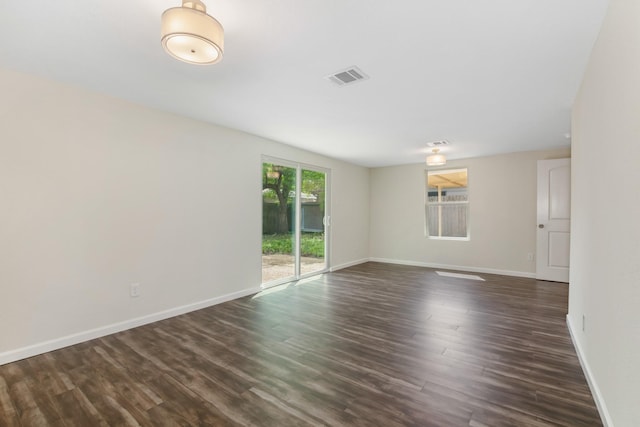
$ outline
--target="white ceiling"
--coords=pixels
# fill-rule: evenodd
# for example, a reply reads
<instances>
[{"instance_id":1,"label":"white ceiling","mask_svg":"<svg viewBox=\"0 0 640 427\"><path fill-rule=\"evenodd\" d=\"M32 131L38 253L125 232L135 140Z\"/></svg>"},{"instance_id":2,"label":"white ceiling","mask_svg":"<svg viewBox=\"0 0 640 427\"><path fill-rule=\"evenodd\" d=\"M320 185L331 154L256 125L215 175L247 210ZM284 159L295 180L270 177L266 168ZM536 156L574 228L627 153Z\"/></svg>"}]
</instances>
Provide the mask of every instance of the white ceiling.
<instances>
[{"instance_id":1,"label":"white ceiling","mask_svg":"<svg viewBox=\"0 0 640 427\"><path fill-rule=\"evenodd\" d=\"M426 142L447 138L451 144L442 150L450 159L569 146L570 109L607 6L607 0L311 0L205 0L209 12L225 27L225 57L221 63L207 67L180 63L163 52L159 37L160 15L166 8L180 6L180 0L96 0L0 1L0 66L84 87L141 104L241 130L365 166L378 166L422 162L427 151ZM339 88L324 77L355 64L371 79Z\"/></svg>"}]
</instances>

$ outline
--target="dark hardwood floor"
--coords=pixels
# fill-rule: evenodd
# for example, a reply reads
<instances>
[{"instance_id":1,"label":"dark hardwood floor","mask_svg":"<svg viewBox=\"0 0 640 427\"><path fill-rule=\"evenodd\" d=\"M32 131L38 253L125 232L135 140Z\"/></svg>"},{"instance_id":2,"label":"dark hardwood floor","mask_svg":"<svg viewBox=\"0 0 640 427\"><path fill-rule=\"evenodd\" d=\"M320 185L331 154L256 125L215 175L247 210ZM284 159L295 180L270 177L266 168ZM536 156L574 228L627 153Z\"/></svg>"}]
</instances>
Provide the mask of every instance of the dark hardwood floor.
<instances>
[{"instance_id":1,"label":"dark hardwood floor","mask_svg":"<svg viewBox=\"0 0 640 427\"><path fill-rule=\"evenodd\" d=\"M187 426L248 425L271 426L339 425L378 426L602 426L565 325L568 285L484 274L485 282L439 276L431 269L374 263L368 263L245 298L6 365L0 366L0 426Z\"/></svg>"}]
</instances>

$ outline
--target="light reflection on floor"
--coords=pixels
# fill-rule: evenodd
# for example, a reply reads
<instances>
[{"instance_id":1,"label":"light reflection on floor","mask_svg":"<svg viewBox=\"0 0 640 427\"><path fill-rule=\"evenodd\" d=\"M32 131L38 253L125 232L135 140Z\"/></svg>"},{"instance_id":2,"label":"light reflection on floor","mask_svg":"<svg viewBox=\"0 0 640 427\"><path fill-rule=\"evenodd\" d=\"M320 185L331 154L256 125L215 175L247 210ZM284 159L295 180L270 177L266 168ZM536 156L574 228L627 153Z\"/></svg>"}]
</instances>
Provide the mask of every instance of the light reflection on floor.
<instances>
[{"instance_id":1,"label":"light reflection on floor","mask_svg":"<svg viewBox=\"0 0 640 427\"><path fill-rule=\"evenodd\" d=\"M481 281L485 281L486 280L481 277L476 275L468 274L457 273L440 271L436 271L437 274L441 276L466 279Z\"/></svg>"}]
</instances>

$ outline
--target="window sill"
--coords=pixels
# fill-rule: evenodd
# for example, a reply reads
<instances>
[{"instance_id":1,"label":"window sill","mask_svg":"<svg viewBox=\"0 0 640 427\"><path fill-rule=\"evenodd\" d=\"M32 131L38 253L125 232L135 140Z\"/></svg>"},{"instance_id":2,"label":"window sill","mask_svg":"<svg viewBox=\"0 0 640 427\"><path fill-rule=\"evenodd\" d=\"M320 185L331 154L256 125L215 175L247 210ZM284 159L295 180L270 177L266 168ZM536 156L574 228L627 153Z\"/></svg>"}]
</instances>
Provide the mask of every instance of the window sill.
<instances>
[{"instance_id":1,"label":"window sill","mask_svg":"<svg viewBox=\"0 0 640 427\"><path fill-rule=\"evenodd\" d=\"M445 237L429 236L425 236L430 240L442 240L461 241L470 241L470 237Z\"/></svg>"}]
</instances>

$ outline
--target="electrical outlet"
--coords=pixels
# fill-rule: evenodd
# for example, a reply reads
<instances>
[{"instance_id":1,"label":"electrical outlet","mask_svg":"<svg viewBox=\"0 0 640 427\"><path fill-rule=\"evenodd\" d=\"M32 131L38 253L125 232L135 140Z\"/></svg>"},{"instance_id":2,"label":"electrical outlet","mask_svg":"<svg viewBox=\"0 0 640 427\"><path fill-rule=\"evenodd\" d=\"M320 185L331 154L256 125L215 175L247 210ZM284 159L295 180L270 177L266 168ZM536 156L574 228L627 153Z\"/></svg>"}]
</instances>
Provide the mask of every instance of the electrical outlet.
<instances>
[{"instance_id":1,"label":"electrical outlet","mask_svg":"<svg viewBox=\"0 0 640 427\"><path fill-rule=\"evenodd\" d=\"M530 261L534 261L534 254L532 253L528 253L527 256L527 260Z\"/></svg>"},{"instance_id":2,"label":"electrical outlet","mask_svg":"<svg viewBox=\"0 0 640 427\"><path fill-rule=\"evenodd\" d=\"M133 297L139 297L140 295L140 284L138 283L134 283L130 285L130 296Z\"/></svg>"}]
</instances>

